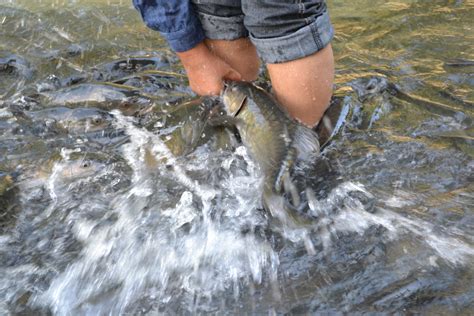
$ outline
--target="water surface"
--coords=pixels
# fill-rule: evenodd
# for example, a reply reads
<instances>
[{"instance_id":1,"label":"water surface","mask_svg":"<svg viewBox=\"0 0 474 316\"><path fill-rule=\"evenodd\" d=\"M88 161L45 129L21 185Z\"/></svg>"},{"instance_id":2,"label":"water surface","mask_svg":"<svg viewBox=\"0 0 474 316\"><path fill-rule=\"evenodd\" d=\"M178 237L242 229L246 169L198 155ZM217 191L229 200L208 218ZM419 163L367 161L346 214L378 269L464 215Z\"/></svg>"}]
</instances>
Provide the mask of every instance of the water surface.
<instances>
[{"instance_id":1,"label":"water surface","mask_svg":"<svg viewBox=\"0 0 474 316\"><path fill-rule=\"evenodd\" d=\"M173 112L177 104L194 98L176 57L157 34L145 28L129 1L0 1L0 314L92 314L289 313L408 312L434 314L469 314L474 303L473 152L474 57L472 24L474 9L473 1L328 1L336 35L333 44L337 66L334 105L346 113L337 133L310 171L297 179L299 185L310 187L318 200L311 207L318 217L305 225L286 227L275 223L261 210L259 190L262 176L244 148L228 134L210 135L208 130L181 127L196 112ZM169 145L190 133L198 135L197 147L182 151L188 144ZM176 115L183 115L179 123L172 120Z\"/></svg>"}]
</instances>

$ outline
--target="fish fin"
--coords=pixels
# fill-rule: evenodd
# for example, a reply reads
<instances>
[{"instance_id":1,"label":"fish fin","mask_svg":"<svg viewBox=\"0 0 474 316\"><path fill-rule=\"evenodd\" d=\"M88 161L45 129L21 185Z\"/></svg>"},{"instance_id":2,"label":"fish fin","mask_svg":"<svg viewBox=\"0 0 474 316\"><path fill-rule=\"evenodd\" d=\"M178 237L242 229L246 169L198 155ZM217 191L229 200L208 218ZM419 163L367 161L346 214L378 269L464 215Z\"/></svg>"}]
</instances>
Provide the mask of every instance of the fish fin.
<instances>
[{"instance_id":1,"label":"fish fin","mask_svg":"<svg viewBox=\"0 0 474 316\"><path fill-rule=\"evenodd\" d=\"M283 196L276 194L269 190L264 190L262 202L265 210L270 213L271 216L278 219L280 222L285 223L288 221L287 216L284 211L285 205Z\"/></svg>"},{"instance_id":2,"label":"fish fin","mask_svg":"<svg viewBox=\"0 0 474 316\"><path fill-rule=\"evenodd\" d=\"M280 193L284 184L284 178L286 177L290 177L289 172L290 174L290 170L293 165L297 152L295 148L293 147L289 147L287 151L286 155L278 171L274 184L274 188L277 193Z\"/></svg>"},{"instance_id":3,"label":"fish fin","mask_svg":"<svg viewBox=\"0 0 474 316\"><path fill-rule=\"evenodd\" d=\"M285 193L289 194L290 197L291 195L291 201L293 206L296 207L300 206L301 202L299 194L296 186L293 182L289 174L287 172L283 178L283 185Z\"/></svg>"},{"instance_id":4,"label":"fish fin","mask_svg":"<svg viewBox=\"0 0 474 316\"><path fill-rule=\"evenodd\" d=\"M239 119L235 117L224 115L219 115L221 116L217 116L209 118L207 122L210 126L217 127L221 126L224 127L232 127L236 126L240 123L240 119Z\"/></svg>"},{"instance_id":5,"label":"fish fin","mask_svg":"<svg viewBox=\"0 0 474 316\"><path fill-rule=\"evenodd\" d=\"M296 150L297 154L296 158L299 161L310 163L318 157L320 153L320 148L319 139L317 133L311 129L307 127L302 125L298 125L295 132L295 136L292 145Z\"/></svg>"},{"instance_id":6,"label":"fish fin","mask_svg":"<svg viewBox=\"0 0 474 316\"><path fill-rule=\"evenodd\" d=\"M271 191L265 190L263 194L263 205L265 210L274 218L278 220L282 224L286 227L296 228L299 227L307 227L312 225L315 218L304 212L304 210L308 203L303 203L296 207L289 204L284 197Z\"/></svg>"}]
</instances>

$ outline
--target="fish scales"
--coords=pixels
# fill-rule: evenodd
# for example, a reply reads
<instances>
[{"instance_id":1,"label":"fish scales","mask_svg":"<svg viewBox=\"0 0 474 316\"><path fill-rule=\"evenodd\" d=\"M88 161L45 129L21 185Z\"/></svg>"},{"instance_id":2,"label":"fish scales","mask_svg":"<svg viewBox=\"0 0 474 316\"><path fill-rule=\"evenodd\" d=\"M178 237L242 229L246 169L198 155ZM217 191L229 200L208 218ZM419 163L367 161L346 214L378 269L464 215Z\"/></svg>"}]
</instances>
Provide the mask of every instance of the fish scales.
<instances>
[{"instance_id":1,"label":"fish scales","mask_svg":"<svg viewBox=\"0 0 474 316\"><path fill-rule=\"evenodd\" d=\"M295 186L291 183L290 172L296 160L300 159L306 162L316 157L319 152L319 143L316 133L309 128L300 124L291 118L272 96L264 90L250 83L240 82L233 82L228 84L223 93L224 119L220 118L216 119L229 125L234 125L238 130L243 143L259 166L264 174L263 204L266 209L281 219L286 216L282 215L281 210L290 211L288 205L284 206L281 197L284 192L291 196L294 208L299 206L299 196Z\"/></svg>"},{"instance_id":2,"label":"fish scales","mask_svg":"<svg viewBox=\"0 0 474 316\"><path fill-rule=\"evenodd\" d=\"M238 115L239 119L246 123L241 123L238 128L244 143L250 150L252 156L259 164L267 178L265 182L265 186L274 187L279 176L278 175L283 172L280 167L285 168L291 158L291 149L290 147L295 130L294 122L291 121L279 106L265 91L248 85L246 93L250 95L246 101L246 105L242 107ZM280 188L275 188L277 192Z\"/></svg>"}]
</instances>

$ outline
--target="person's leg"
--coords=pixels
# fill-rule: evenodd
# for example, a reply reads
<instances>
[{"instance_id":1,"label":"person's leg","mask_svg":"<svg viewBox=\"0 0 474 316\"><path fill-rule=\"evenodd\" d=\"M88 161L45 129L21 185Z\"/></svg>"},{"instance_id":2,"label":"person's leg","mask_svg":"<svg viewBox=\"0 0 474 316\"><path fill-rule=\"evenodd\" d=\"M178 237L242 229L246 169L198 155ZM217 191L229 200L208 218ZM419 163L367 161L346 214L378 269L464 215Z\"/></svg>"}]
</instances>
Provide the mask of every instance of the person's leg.
<instances>
[{"instance_id":1,"label":"person's leg","mask_svg":"<svg viewBox=\"0 0 474 316\"><path fill-rule=\"evenodd\" d=\"M241 6L241 0L192 0L195 9L202 26L206 37L205 44L214 54L224 61L241 74L242 80L249 81L255 80L258 74L260 62L255 47L248 37L248 32L243 24L244 16Z\"/></svg>"},{"instance_id":2,"label":"person's leg","mask_svg":"<svg viewBox=\"0 0 474 316\"><path fill-rule=\"evenodd\" d=\"M304 0L292 2L277 0L262 0L257 2L249 0L242 0L242 10L244 14L244 25L249 32L250 38L256 47L259 55L267 65L275 94L277 98L292 116L309 126L317 124L328 106L332 90L334 71L334 62L330 42L334 33L324 0Z\"/></svg>"},{"instance_id":3,"label":"person's leg","mask_svg":"<svg viewBox=\"0 0 474 316\"><path fill-rule=\"evenodd\" d=\"M331 45L327 45L324 49L305 57L287 62L268 64L267 67L272 82L273 92L281 104L285 106L290 115L309 126L313 126L318 123L329 104L332 93L334 73L334 65L333 54Z\"/></svg>"},{"instance_id":4,"label":"person's leg","mask_svg":"<svg viewBox=\"0 0 474 316\"><path fill-rule=\"evenodd\" d=\"M206 39L205 43L213 53L219 57L240 73L243 81L253 81L257 78L260 62L255 47L247 37L234 40L218 40Z\"/></svg>"}]
</instances>

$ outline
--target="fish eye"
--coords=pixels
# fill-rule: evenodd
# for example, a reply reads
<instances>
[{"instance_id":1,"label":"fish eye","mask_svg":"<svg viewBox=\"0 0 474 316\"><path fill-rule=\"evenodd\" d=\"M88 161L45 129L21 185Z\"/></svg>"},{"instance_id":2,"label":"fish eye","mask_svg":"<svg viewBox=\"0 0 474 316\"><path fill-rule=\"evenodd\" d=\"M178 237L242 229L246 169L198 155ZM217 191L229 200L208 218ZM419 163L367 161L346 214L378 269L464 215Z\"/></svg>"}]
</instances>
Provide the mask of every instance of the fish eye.
<instances>
[{"instance_id":1,"label":"fish eye","mask_svg":"<svg viewBox=\"0 0 474 316\"><path fill-rule=\"evenodd\" d=\"M83 161L81 165L82 168L87 168L91 166L91 165L90 161Z\"/></svg>"},{"instance_id":2,"label":"fish eye","mask_svg":"<svg viewBox=\"0 0 474 316\"><path fill-rule=\"evenodd\" d=\"M98 124L102 123L103 121L104 120L100 117L94 117L92 120L93 123Z\"/></svg>"}]
</instances>

